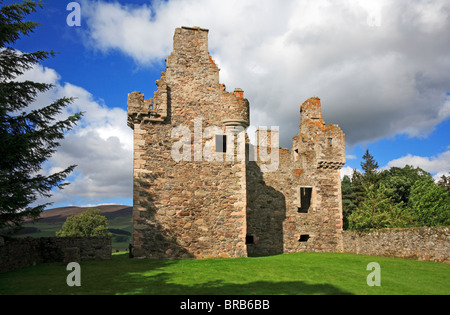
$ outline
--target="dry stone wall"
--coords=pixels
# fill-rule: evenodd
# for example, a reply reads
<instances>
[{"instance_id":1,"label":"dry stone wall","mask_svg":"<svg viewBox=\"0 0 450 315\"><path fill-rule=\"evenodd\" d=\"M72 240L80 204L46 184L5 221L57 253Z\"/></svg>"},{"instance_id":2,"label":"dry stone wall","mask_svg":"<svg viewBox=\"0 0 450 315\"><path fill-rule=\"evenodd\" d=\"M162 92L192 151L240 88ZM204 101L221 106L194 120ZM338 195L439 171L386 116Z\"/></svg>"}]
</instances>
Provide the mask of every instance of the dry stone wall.
<instances>
[{"instance_id":1,"label":"dry stone wall","mask_svg":"<svg viewBox=\"0 0 450 315\"><path fill-rule=\"evenodd\" d=\"M5 272L24 267L49 262L71 262L67 259L79 258L79 261L84 260L111 259L112 250L110 237L51 237L29 238L6 238L0 237L0 272Z\"/></svg>"},{"instance_id":2,"label":"dry stone wall","mask_svg":"<svg viewBox=\"0 0 450 315\"><path fill-rule=\"evenodd\" d=\"M412 228L395 228L376 230L368 232L343 231L342 235L342 251L348 253L393 257L426 261L430 261L450 263L450 227L416 227Z\"/></svg>"}]
</instances>

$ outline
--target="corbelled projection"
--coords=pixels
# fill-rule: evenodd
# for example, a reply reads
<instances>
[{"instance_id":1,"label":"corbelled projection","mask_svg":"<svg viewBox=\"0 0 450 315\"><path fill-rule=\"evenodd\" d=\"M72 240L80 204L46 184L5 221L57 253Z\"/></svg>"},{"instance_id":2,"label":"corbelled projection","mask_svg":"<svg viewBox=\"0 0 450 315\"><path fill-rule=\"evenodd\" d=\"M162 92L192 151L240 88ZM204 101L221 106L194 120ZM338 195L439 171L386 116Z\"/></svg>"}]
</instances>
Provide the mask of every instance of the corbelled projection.
<instances>
[{"instance_id":1,"label":"corbelled projection","mask_svg":"<svg viewBox=\"0 0 450 315\"><path fill-rule=\"evenodd\" d=\"M325 125L321 115L321 104L318 98L310 98L300 106L300 132L294 137L291 150L277 147L278 131L258 129L256 147L249 143L245 130L249 125L249 104L241 89L235 89L233 93L227 92L224 85L219 82L219 69L208 52L208 30L197 27L182 27L175 30L172 52L167 59L166 69L162 73L153 98L147 99L138 91L128 95L128 124L134 131L134 159L133 256L158 259L177 258L235 257L303 251L336 251L342 226L342 207L339 169L345 164L344 135L337 125Z\"/></svg>"}]
</instances>

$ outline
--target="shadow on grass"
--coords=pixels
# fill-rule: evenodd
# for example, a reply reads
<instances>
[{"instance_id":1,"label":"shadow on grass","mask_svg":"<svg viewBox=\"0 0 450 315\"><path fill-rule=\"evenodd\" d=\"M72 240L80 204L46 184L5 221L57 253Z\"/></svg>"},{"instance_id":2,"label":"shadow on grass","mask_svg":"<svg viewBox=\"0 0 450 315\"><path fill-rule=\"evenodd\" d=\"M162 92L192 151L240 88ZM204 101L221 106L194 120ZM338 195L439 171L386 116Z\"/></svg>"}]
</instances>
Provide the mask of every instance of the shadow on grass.
<instances>
[{"instance_id":1,"label":"shadow on grass","mask_svg":"<svg viewBox=\"0 0 450 315\"><path fill-rule=\"evenodd\" d=\"M186 261L176 260L152 260L130 259L125 255L118 255L110 260L81 262L81 287L71 287L66 284L66 278L69 274L64 264L58 263L48 263L16 270L0 274L0 294L23 294L44 295L48 294L69 295L113 295L118 294L127 295L309 295L313 294L322 295L330 295L353 294L330 284L308 283L302 280L292 280L274 277L272 271L266 274L255 268L270 268L269 265L260 265L261 261L237 260Z\"/></svg>"},{"instance_id":2,"label":"shadow on grass","mask_svg":"<svg viewBox=\"0 0 450 315\"><path fill-rule=\"evenodd\" d=\"M227 283L221 280L211 281L204 283L192 285L186 285L170 283L170 275L166 274L161 274L144 279L140 279L137 283L133 278L134 287L129 292L116 292L119 294L135 294L174 295L311 295L315 294L320 295L339 295L352 294L328 284L307 284L301 281L287 281L281 282L261 281L239 284Z\"/></svg>"},{"instance_id":3,"label":"shadow on grass","mask_svg":"<svg viewBox=\"0 0 450 315\"><path fill-rule=\"evenodd\" d=\"M163 295L310 295L314 294L321 295L347 295L352 293L342 290L330 284L309 284L303 281L267 281L261 280L245 283L231 283L220 279L203 282L200 280L195 280L188 276L183 276L178 270L175 275L166 269L171 265L179 263L176 261L155 261L150 263L151 269L130 271L114 277L115 289L115 294L140 294Z\"/></svg>"}]
</instances>

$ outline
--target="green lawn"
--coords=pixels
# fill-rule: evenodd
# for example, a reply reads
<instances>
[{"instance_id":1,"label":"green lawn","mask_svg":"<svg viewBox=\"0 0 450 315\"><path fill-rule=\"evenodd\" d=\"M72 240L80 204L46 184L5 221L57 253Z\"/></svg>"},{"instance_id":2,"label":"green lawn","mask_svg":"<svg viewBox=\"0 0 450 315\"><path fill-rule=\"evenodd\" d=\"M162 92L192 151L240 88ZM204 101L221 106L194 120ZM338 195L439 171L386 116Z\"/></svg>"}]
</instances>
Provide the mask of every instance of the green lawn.
<instances>
[{"instance_id":1,"label":"green lawn","mask_svg":"<svg viewBox=\"0 0 450 315\"><path fill-rule=\"evenodd\" d=\"M129 259L127 255L114 255L110 261L85 261L81 263L81 287L69 287L66 283L66 278L70 271L66 271L66 266L60 263L49 263L0 274L0 294L134 294L229 295L268 295L281 294L286 295L309 294L381 294L385 295L396 294L450 294L450 265L438 263L358 255L333 253L296 253L265 257L253 257L249 258L157 261L138 259ZM368 262L378 262L381 268L381 286L367 286L366 279L370 272L366 270Z\"/></svg>"}]
</instances>

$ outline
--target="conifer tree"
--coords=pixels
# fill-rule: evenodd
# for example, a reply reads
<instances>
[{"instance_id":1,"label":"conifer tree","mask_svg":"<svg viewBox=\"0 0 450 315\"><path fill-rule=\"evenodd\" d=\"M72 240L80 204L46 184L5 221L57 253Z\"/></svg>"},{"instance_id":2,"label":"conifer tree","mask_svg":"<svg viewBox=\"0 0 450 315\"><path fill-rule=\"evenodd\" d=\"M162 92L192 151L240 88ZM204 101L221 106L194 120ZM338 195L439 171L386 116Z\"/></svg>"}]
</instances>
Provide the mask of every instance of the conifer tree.
<instances>
[{"instance_id":1,"label":"conifer tree","mask_svg":"<svg viewBox=\"0 0 450 315\"><path fill-rule=\"evenodd\" d=\"M378 169L378 164L375 160L373 156L370 154L368 149L366 149L366 151L362 158L364 160L361 164L362 169L364 173L364 177L363 181L366 185L370 186L371 185L375 185L377 181Z\"/></svg>"},{"instance_id":2,"label":"conifer tree","mask_svg":"<svg viewBox=\"0 0 450 315\"><path fill-rule=\"evenodd\" d=\"M364 187L366 197L351 214L348 218L349 226L350 230L362 230L375 228L375 229L391 227L406 227L412 223L412 219L410 213L404 208L402 203L396 203L389 197L390 193L388 188L382 185L376 190L372 184L371 186Z\"/></svg>"},{"instance_id":3,"label":"conifer tree","mask_svg":"<svg viewBox=\"0 0 450 315\"><path fill-rule=\"evenodd\" d=\"M348 218L351 214L356 208L357 207L355 203L357 199L357 196L354 188L351 181L350 177L347 175L345 175L342 180L341 183L342 200L343 218L343 229L346 230L348 229Z\"/></svg>"},{"instance_id":4,"label":"conifer tree","mask_svg":"<svg viewBox=\"0 0 450 315\"><path fill-rule=\"evenodd\" d=\"M60 172L46 176L39 173L43 164L56 150L59 145L59 140L63 139L65 131L70 130L81 117L81 112L57 122L54 117L62 112L62 109L72 103L74 99L65 97L57 100L53 103L39 109L27 110L28 106L36 99L37 95L53 88L52 84L27 81L15 81L18 77L44 60L55 54L51 51L38 51L27 53L19 51L11 47L22 35L29 36L38 25L36 22L24 21L27 16L43 6L41 2L25 0L21 3L6 5L0 0L0 151L0 227L20 227L26 217L37 218L42 210L51 203L34 205L39 197L49 197L53 188L61 188L65 185L64 180L75 166L73 165Z\"/></svg>"}]
</instances>

